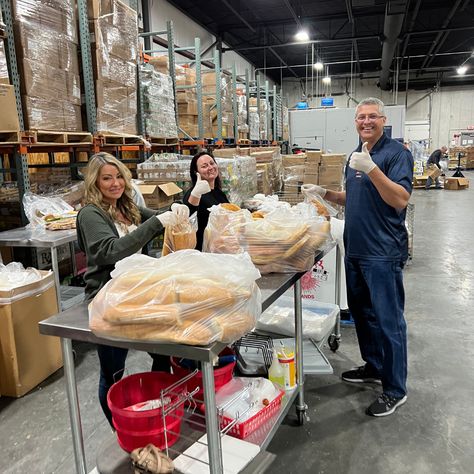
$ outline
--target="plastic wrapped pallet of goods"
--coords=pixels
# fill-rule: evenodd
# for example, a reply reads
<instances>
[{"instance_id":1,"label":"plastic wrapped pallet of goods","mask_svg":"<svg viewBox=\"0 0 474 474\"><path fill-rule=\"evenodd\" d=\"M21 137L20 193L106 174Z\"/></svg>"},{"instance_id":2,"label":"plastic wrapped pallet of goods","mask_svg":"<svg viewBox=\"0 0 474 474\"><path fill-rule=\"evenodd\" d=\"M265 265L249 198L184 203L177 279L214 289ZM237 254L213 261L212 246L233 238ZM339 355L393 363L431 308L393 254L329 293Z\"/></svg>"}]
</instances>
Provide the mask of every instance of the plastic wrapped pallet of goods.
<instances>
[{"instance_id":1,"label":"plastic wrapped pallet of goods","mask_svg":"<svg viewBox=\"0 0 474 474\"><path fill-rule=\"evenodd\" d=\"M189 173L191 157L172 153L164 153L162 154L154 154L149 159L142 163L138 163L137 168L137 172L138 178L146 182L159 182L163 183L171 181L177 183L181 187L185 185L184 183L190 182L190 173Z\"/></svg>"},{"instance_id":2,"label":"plastic wrapped pallet of goods","mask_svg":"<svg viewBox=\"0 0 474 474\"><path fill-rule=\"evenodd\" d=\"M9 84L9 77L4 46L4 41L1 37L0 40L0 83L7 84Z\"/></svg>"},{"instance_id":3,"label":"plastic wrapped pallet of goods","mask_svg":"<svg viewBox=\"0 0 474 474\"><path fill-rule=\"evenodd\" d=\"M260 140L259 121L259 115L258 115L256 107L250 107L249 110L249 136L250 140Z\"/></svg>"},{"instance_id":4,"label":"plastic wrapped pallet of goods","mask_svg":"<svg viewBox=\"0 0 474 474\"><path fill-rule=\"evenodd\" d=\"M169 60L168 56L162 55L164 56L155 56L149 59L148 63L158 72L162 73L163 74L169 75Z\"/></svg>"}]
</instances>

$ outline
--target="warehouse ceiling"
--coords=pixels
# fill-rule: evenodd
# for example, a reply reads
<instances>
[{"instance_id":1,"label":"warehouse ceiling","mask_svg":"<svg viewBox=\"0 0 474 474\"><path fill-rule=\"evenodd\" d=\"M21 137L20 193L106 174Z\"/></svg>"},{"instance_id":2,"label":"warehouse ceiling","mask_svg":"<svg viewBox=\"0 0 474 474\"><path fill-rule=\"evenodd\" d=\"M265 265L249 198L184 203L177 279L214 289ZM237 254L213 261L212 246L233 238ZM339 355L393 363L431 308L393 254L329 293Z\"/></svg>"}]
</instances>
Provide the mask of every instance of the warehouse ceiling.
<instances>
[{"instance_id":1,"label":"warehouse ceiling","mask_svg":"<svg viewBox=\"0 0 474 474\"><path fill-rule=\"evenodd\" d=\"M405 88L408 75L408 88L427 88L440 85L474 84L474 0L397 0L393 1L367 0L168 0L170 4L178 8L252 63L277 82L289 77L304 79L313 76L317 72L310 66L319 59L325 66L323 73L327 71L332 78L356 77L365 78L377 78L381 89L390 90L397 81L401 90ZM309 33L309 41L303 44L295 41L295 34L302 28ZM455 71L462 65L469 67L463 76Z\"/></svg>"}]
</instances>

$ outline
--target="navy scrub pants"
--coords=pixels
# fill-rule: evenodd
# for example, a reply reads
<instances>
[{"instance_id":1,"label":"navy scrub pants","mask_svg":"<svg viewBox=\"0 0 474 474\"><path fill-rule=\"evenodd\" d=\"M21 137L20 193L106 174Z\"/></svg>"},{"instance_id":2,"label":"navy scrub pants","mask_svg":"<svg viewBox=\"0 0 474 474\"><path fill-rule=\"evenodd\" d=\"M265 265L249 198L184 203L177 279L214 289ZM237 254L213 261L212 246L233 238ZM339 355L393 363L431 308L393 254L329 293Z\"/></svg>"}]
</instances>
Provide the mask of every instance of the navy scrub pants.
<instances>
[{"instance_id":1,"label":"navy scrub pants","mask_svg":"<svg viewBox=\"0 0 474 474\"><path fill-rule=\"evenodd\" d=\"M113 427L112 420L112 415L107 403L107 395L110 388L114 383L121 379L124 373L126 357L128 353L128 349L102 345L97 345L97 351L100 363L100 368L99 389L98 391L100 404L105 415L111 426ZM157 354L149 354L153 358L152 371L159 371L170 372L170 357Z\"/></svg>"},{"instance_id":2,"label":"navy scrub pants","mask_svg":"<svg viewBox=\"0 0 474 474\"><path fill-rule=\"evenodd\" d=\"M355 324L362 359L366 362L367 371L372 371L381 378L384 394L399 398L406 395L407 363L407 346L406 323L404 317L404 305L405 299L402 275L402 262L350 258L346 257L345 262L348 305Z\"/></svg>"}]
</instances>

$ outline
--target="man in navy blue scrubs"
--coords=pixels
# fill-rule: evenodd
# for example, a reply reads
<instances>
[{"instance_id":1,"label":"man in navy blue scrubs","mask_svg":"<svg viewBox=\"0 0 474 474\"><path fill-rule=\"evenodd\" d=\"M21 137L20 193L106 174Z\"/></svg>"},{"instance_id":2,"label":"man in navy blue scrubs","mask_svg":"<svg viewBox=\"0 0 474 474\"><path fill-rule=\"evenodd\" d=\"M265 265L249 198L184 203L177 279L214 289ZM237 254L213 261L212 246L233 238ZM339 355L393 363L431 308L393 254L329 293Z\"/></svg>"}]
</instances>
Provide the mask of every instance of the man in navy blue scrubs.
<instances>
[{"instance_id":1,"label":"man in navy blue scrubs","mask_svg":"<svg viewBox=\"0 0 474 474\"><path fill-rule=\"evenodd\" d=\"M355 383L381 383L384 391L366 410L367 415L380 417L390 415L407 400L406 380L407 376L407 341L404 308L405 297L402 276L402 268L408 256L407 233L405 222L406 208L411 194L414 161L410 151L400 143L387 137L384 132L385 117L383 102L374 98L368 98L360 102L356 110L355 124L361 141L356 151L349 158L345 173L346 191L336 192L311 185L311 191L316 192L326 199L345 206L345 220L344 241L346 254L345 263L348 300L348 305L355 323L361 355L365 365L341 374L344 381Z\"/></svg>"}]
</instances>

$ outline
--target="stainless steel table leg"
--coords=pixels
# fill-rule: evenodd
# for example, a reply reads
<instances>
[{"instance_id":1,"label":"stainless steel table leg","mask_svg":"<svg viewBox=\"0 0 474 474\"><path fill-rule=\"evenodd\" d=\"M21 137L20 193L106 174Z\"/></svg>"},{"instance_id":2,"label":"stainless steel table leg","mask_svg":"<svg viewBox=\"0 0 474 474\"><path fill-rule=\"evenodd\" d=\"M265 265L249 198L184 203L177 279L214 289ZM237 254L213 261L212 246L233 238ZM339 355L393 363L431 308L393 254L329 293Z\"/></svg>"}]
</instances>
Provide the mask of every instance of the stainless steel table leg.
<instances>
[{"instance_id":1,"label":"stainless steel table leg","mask_svg":"<svg viewBox=\"0 0 474 474\"><path fill-rule=\"evenodd\" d=\"M304 401L304 383L303 360L303 341L302 318L301 280L299 278L294 285L294 298L295 320L295 338L296 360L296 377L298 388L298 394L296 406L297 413L306 412L307 406Z\"/></svg>"},{"instance_id":2,"label":"stainless steel table leg","mask_svg":"<svg viewBox=\"0 0 474 474\"><path fill-rule=\"evenodd\" d=\"M53 270L57 294L58 311L62 310L61 302L60 287L59 269L58 260L57 247L51 247L51 256L52 270Z\"/></svg>"},{"instance_id":3,"label":"stainless steel table leg","mask_svg":"<svg viewBox=\"0 0 474 474\"><path fill-rule=\"evenodd\" d=\"M72 341L69 339L61 338L61 342L65 376L66 376L66 384L68 399L69 412L72 434L76 469L76 473L81 474L87 474L81 421L75 374L74 361L72 347Z\"/></svg>"},{"instance_id":4,"label":"stainless steel table leg","mask_svg":"<svg viewBox=\"0 0 474 474\"><path fill-rule=\"evenodd\" d=\"M215 392L213 366L210 362L202 362L202 368L204 395L204 400L206 408L205 412L206 426L208 445L208 452L210 464L210 474L223 474L223 467L221 446L219 436L220 436L216 408Z\"/></svg>"},{"instance_id":5,"label":"stainless steel table leg","mask_svg":"<svg viewBox=\"0 0 474 474\"><path fill-rule=\"evenodd\" d=\"M77 273L77 268L75 256L75 247L74 242L70 242L69 245L70 250L72 267L73 275L74 277Z\"/></svg>"}]
</instances>

